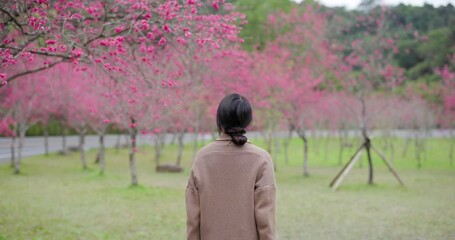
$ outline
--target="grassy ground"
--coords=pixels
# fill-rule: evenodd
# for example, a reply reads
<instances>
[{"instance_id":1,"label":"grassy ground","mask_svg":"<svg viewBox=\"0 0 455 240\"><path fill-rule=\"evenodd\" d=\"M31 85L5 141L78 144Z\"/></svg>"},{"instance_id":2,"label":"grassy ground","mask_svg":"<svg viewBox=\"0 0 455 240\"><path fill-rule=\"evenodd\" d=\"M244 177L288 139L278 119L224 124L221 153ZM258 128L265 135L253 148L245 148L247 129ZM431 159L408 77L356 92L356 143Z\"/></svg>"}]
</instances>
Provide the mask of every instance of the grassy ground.
<instances>
[{"instance_id":1,"label":"grassy ground","mask_svg":"<svg viewBox=\"0 0 455 240\"><path fill-rule=\"evenodd\" d=\"M301 169L302 147L300 140L295 139L291 142L289 163L285 163L282 150L277 160L278 204L277 221L278 239L455 239L455 167L448 163L448 140L435 139L427 141L426 156L421 169L417 169L413 146L409 148L406 157L402 157L403 140L394 140L396 149L394 165L408 187L400 187L378 158L374 155L376 185L366 186L367 172L365 160L362 165L358 164L345 181L339 191L333 192L327 186L340 169L338 155L338 143L336 139L310 139L310 178L303 178ZM185 239L185 219L184 192L192 154L191 147L186 148L183 164L186 172L179 174L159 174L154 172L151 148L142 148L138 156L138 167L140 187L129 187L130 178L128 169L127 150L116 151L110 148L107 153L107 174L99 176L96 165L91 164L89 171L82 171L77 154L65 157L54 155L48 157L38 156L23 160L23 174L15 177L8 165L0 165L0 240L11 239ZM176 154L176 146L167 146L162 160L174 161ZM355 149L351 147L344 155L344 163ZM90 151L87 159L94 159L95 151ZM378 147L383 147L383 142L379 139L375 141ZM263 142L252 140L259 145Z\"/></svg>"}]
</instances>

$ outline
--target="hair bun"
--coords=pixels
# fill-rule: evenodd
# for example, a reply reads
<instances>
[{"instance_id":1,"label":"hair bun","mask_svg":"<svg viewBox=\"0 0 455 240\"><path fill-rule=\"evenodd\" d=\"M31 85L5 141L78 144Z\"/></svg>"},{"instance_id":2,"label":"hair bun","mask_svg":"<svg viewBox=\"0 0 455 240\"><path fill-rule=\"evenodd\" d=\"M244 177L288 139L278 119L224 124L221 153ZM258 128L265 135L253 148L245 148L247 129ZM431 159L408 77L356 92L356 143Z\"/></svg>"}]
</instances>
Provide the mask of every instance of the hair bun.
<instances>
[{"instance_id":1,"label":"hair bun","mask_svg":"<svg viewBox=\"0 0 455 240\"><path fill-rule=\"evenodd\" d=\"M242 128L238 127L232 127L234 128L229 128L225 130L225 133L231 136L233 142L237 145L244 145L247 141L248 140L246 136L243 135L247 132Z\"/></svg>"},{"instance_id":2,"label":"hair bun","mask_svg":"<svg viewBox=\"0 0 455 240\"><path fill-rule=\"evenodd\" d=\"M237 136L232 136L232 140L235 145L240 145L238 146L244 145L247 141L248 140L246 136L242 135L235 135Z\"/></svg>"}]
</instances>

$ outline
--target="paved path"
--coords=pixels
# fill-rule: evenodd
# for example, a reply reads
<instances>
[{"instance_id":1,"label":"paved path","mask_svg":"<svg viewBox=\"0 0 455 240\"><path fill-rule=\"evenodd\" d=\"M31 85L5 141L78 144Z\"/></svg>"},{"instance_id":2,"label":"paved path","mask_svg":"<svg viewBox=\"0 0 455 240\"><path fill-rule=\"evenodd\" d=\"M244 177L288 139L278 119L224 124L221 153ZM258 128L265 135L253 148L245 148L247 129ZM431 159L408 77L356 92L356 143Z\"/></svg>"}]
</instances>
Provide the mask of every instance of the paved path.
<instances>
[{"instance_id":1,"label":"paved path","mask_svg":"<svg viewBox=\"0 0 455 240\"><path fill-rule=\"evenodd\" d=\"M45 154L44 137L26 137L22 153L22 157L26 157ZM0 138L0 164L2 163L9 162L11 158L11 138ZM124 144L129 141L127 135L106 135L104 140L106 148L117 146L117 143ZM48 138L49 148L49 152L59 152L62 148L62 137L53 137ZM98 137L90 135L86 137L84 147L85 150L96 148L99 146L98 141ZM145 145L153 145L153 140L152 136L138 136L137 141L138 146ZM66 139L67 147L77 147L79 142L79 136L67 136ZM185 144L195 138L193 134L187 134L184 138ZM165 142L170 143L173 135L167 134L165 137ZM205 134L199 137L199 139L212 139L211 135ZM18 139L16 139L16 157L18 149L17 150Z\"/></svg>"},{"instance_id":2,"label":"paved path","mask_svg":"<svg viewBox=\"0 0 455 240\"><path fill-rule=\"evenodd\" d=\"M41 155L45 153L44 146L44 137L26 137L23 150L23 157L27 157L37 155ZM11 138L0 138L0 164L2 163L9 162L11 158ZM128 142L128 137L125 135L107 135L105 138L105 143L106 147L114 147L118 142L120 136L120 143L124 144ZM62 149L62 137L49 137L49 152L56 152ZM98 136L87 136L85 142L85 150L93 149L98 147ZM449 131L437 130L432 130L425 134L420 135L423 137L449 137ZM414 131L404 130L393 130L394 136L404 138L414 137L415 135ZM138 136L137 142L139 146L144 145L153 145L153 136ZM78 136L67 136L67 147L78 146ZM325 131L316 131L318 132L309 131L308 136L315 134L319 136L325 136L328 134L332 136L336 136L337 132ZM194 139L194 135L189 133L184 136L184 142L188 143ZM259 132L250 132L246 134L250 138L255 138L261 136ZM210 134L204 134L198 138L202 138L208 140L213 138ZM348 136L359 136L359 131L349 131ZM165 142L167 143L171 142L172 136L170 133L165 136ZM374 137L379 136L383 133L378 131L370 133ZM288 134L285 132L281 132L277 135L282 138Z\"/></svg>"}]
</instances>

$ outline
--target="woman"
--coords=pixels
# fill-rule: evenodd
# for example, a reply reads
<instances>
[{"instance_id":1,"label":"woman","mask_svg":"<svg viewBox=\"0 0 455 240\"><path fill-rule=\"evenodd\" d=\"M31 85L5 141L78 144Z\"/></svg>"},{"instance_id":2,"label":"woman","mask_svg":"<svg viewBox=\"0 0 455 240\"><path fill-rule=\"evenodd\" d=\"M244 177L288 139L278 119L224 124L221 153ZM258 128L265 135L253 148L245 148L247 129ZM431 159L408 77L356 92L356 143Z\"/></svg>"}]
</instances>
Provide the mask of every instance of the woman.
<instances>
[{"instance_id":1,"label":"woman","mask_svg":"<svg viewBox=\"0 0 455 240\"><path fill-rule=\"evenodd\" d=\"M186 191L187 227L187 240L258 240L275 239L275 201L276 197L275 178L271 156L264 150L248 142L245 136L245 128L249 126L252 120L252 109L247 99L239 94L230 94L221 101L217 111L217 121L220 137L200 150L194 160Z\"/></svg>"}]
</instances>

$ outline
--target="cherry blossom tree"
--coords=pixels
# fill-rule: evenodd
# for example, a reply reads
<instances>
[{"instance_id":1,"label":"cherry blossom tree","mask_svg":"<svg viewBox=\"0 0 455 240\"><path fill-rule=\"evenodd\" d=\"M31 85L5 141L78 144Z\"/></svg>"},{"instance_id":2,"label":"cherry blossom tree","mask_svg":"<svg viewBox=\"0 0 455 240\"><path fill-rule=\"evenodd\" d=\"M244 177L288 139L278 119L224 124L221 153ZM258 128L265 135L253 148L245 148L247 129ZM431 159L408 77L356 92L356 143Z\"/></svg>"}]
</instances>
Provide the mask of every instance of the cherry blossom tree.
<instances>
[{"instance_id":1,"label":"cherry blossom tree","mask_svg":"<svg viewBox=\"0 0 455 240\"><path fill-rule=\"evenodd\" d=\"M400 183L402 183L395 171L387 161L382 153L376 147L372 146L369 134L371 120L385 109L368 109L368 105L367 101L368 97L378 91L394 91L395 87L402 83L405 79L403 70L391 65L391 57L399 50L396 46L394 36L388 36L385 20L389 11L385 7L377 11L372 11L368 12L363 23L367 30L363 35L351 42L347 49L350 53L343 59L347 66L341 66L340 69L345 69L344 74L341 78L344 89L354 95L358 100L360 104L360 115L358 116L363 142L353 157L331 183L330 186L336 189L339 185L348 171L350 170L353 163L358 160L363 149L366 149L369 169L368 184L373 184L373 164L370 149L373 149L385 162Z\"/></svg>"},{"instance_id":2,"label":"cherry blossom tree","mask_svg":"<svg viewBox=\"0 0 455 240\"><path fill-rule=\"evenodd\" d=\"M436 73L442 78L443 84L441 88L439 96L441 96L443 103L443 113L440 118L441 125L444 127L449 129L451 142L450 147L449 154L449 158L450 164L453 164L455 140L455 78L455 71L450 69L450 66L447 65L436 70ZM455 53L451 57L451 63L453 69L455 66Z\"/></svg>"},{"instance_id":3,"label":"cherry blossom tree","mask_svg":"<svg viewBox=\"0 0 455 240\"><path fill-rule=\"evenodd\" d=\"M80 160L84 171L88 168L87 166L84 147L85 143L85 135L87 134L89 126L90 114L93 109L89 107L93 105L97 98L102 97L101 95L95 94L93 90L95 89L91 82L90 75L85 66L78 68L74 68L69 64L64 63L56 67L60 71L62 71L66 74L61 74L62 78L58 80L65 86L61 90L65 97L70 99L63 107L67 112L67 124L79 134L79 141L78 148L80 155Z\"/></svg>"},{"instance_id":4,"label":"cherry blossom tree","mask_svg":"<svg viewBox=\"0 0 455 240\"><path fill-rule=\"evenodd\" d=\"M124 70L120 62L116 62L116 56L125 54L123 43L128 42L140 43L149 53L150 59L153 59L153 48L168 44L195 41L202 45L209 44L218 41L232 40L236 41L238 29L235 25L237 19L240 15L232 11L232 5L221 0L217 1L193 0L182 1L170 0L162 1L150 0L134 1L130 0L96 1L79 0L71 1L26 0L21 2L5 1L0 4L1 33L0 55L2 62L0 70L0 76L5 85L13 80L25 75L41 71L64 62L73 62L78 61L102 63L113 70ZM16 69L11 68L16 64L31 61L38 63L31 67ZM105 61L109 59L114 59L114 61Z\"/></svg>"},{"instance_id":5,"label":"cherry blossom tree","mask_svg":"<svg viewBox=\"0 0 455 240\"><path fill-rule=\"evenodd\" d=\"M185 64L181 59L189 60L198 56L200 51L212 53L224 48L226 44L236 44L242 41L237 36L240 29L237 24L243 16L233 11L233 5L222 0L218 1L193 0L183 1L168 0L164 1L145 0L141 1L126 1L122 0L104 1L88 1L84 0L51 2L27 0L19 3L5 2L0 5L2 24L0 55L2 62L0 69L0 76L4 86L10 85L15 80L67 62L77 69L81 69L81 63L90 63L91 67L98 67L108 74L110 81L108 91L99 94L106 97L117 113L112 119L104 119L122 125L129 130L131 140L130 165L133 186L138 184L135 164L136 138L138 132L155 128L153 122L155 118L159 118L160 109L166 106L166 99L159 93L170 89L163 89L162 83L167 84L179 80L178 75L195 70L201 71L201 67L196 64ZM66 123L73 120L68 109L61 108L56 114ZM62 107L68 103L62 95ZM197 83L193 77L191 84ZM22 63L24 68L16 67Z\"/></svg>"},{"instance_id":6,"label":"cherry blossom tree","mask_svg":"<svg viewBox=\"0 0 455 240\"><path fill-rule=\"evenodd\" d=\"M270 132L276 132L277 119L280 119L279 113L285 117L290 134L295 130L303 143L304 156L303 165L304 176L309 176L308 163L308 141L306 130L312 127L313 123L310 114L310 106L314 106L322 95L321 85L333 70L334 63L337 58L325 36L326 17L311 5L305 5L302 11L296 9L287 14L282 13L269 16L269 21L273 27L272 31L277 35L276 39L268 44L265 49L254 58L261 60L256 71L261 82L265 86L261 94L263 99L269 99L266 104L269 114L268 118Z\"/></svg>"},{"instance_id":7,"label":"cherry blossom tree","mask_svg":"<svg viewBox=\"0 0 455 240\"><path fill-rule=\"evenodd\" d=\"M105 136L107 129L115 115L115 113L112 109L108 92L110 80L109 76L104 72L94 68L89 68L87 73L90 80L91 97L92 99L84 108L88 108L87 121L90 127L98 136L99 144L97 156L96 161L99 165L99 169L101 176L105 171Z\"/></svg>"},{"instance_id":8,"label":"cherry blossom tree","mask_svg":"<svg viewBox=\"0 0 455 240\"><path fill-rule=\"evenodd\" d=\"M13 123L13 132L17 132L18 138L18 146L17 159L13 150L12 154L12 160L14 163L14 173L19 174L21 170L22 151L23 149L26 132L30 126L38 121L37 117L40 107L40 101L39 96L37 93L43 90L43 85L39 85L37 81L45 81L42 75L29 75L22 81L27 82L27 86L23 86L18 82L11 83L9 87L1 90L6 95L2 103L1 101L2 108L10 109L9 117L14 121L8 123L8 117L5 121L4 124L8 125ZM12 150L14 147L16 134L9 133L13 137Z\"/></svg>"}]
</instances>

